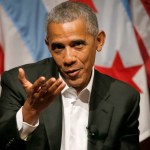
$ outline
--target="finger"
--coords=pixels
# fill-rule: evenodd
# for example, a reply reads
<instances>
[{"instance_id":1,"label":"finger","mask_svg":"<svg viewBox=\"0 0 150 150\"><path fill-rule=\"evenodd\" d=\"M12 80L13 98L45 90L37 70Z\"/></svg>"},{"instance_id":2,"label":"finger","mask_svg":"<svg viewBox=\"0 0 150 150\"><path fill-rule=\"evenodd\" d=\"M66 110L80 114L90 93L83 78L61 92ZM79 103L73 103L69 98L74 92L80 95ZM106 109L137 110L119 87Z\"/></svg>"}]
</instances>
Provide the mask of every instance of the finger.
<instances>
[{"instance_id":1,"label":"finger","mask_svg":"<svg viewBox=\"0 0 150 150\"><path fill-rule=\"evenodd\" d=\"M56 79L55 78L51 78L46 82L44 82L46 83L42 85L39 92L40 96L43 96L46 92L47 94L48 89L56 82Z\"/></svg>"},{"instance_id":2,"label":"finger","mask_svg":"<svg viewBox=\"0 0 150 150\"><path fill-rule=\"evenodd\" d=\"M17 71L19 71L18 75L18 79L19 79L24 88L28 88L32 86L32 84L26 79L25 72L22 68L18 68L20 69Z\"/></svg>"},{"instance_id":3,"label":"finger","mask_svg":"<svg viewBox=\"0 0 150 150\"><path fill-rule=\"evenodd\" d=\"M61 86L62 86L62 88L64 84L62 80L63 79L57 79L48 90L48 94L49 93L53 95L54 95L58 92L55 91L59 91ZM62 84L63 85L61 85L61 84Z\"/></svg>"},{"instance_id":4,"label":"finger","mask_svg":"<svg viewBox=\"0 0 150 150\"><path fill-rule=\"evenodd\" d=\"M46 81L45 77L41 77L37 79L32 86L33 93L34 92L39 92L44 84L45 84L45 79Z\"/></svg>"},{"instance_id":5,"label":"finger","mask_svg":"<svg viewBox=\"0 0 150 150\"><path fill-rule=\"evenodd\" d=\"M54 96L55 95L59 94L65 87L66 85L63 81L57 88L54 92Z\"/></svg>"}]
</instances>

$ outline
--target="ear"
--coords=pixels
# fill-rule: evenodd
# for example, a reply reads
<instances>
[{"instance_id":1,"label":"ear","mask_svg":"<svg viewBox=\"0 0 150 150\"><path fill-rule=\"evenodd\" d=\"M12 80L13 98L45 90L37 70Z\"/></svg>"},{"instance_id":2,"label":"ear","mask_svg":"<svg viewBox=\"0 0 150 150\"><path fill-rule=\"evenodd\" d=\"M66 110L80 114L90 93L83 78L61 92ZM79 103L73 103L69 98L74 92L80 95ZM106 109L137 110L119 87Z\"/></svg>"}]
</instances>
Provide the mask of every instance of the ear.
<instances>
[{"instance_id":1,"label":"ear","mask_svg":"<svg viewBox=\"0 0 150 150\"><path fill-rule=\"evenodd\" d=\"M45 40L45 44L48 46L49 46L48 37L46 36Z\"/></svg>"},{"instance_id":2,"label":"ear","mask_svg":"<svg viewBox=\"0 0 150 150\"><path fill-rule=\"evenodd\" d=\"M105 38L106 36L104 31L102 31L98 33L97 36L96 41L97 39L97 51L101 51L103 46L105 42Z\"/></svg>"}]
</instances>

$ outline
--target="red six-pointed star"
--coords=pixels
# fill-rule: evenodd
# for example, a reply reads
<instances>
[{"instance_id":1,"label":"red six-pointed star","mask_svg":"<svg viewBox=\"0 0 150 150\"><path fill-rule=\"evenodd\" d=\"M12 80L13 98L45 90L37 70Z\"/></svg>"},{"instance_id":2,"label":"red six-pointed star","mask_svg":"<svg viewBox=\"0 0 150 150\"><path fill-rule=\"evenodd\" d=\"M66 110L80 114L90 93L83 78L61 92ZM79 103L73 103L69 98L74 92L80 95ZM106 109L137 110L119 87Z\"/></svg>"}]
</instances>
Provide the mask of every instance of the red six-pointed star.
<instances>
[{"instance_id":1,"label":"red six-pointed star","mask_svg":"<svg viewBox=\"0 0 150 150\"><path fill-rule=\"evenodd\" d=\"M117 52L113 63L111 67L109 68L107 67L95 66L96 69L102 73L104 73L115 78L125 82L129 84L136 89L141 93L142 93L142 91L136 84L132 79L133 77L138 71L141 67L143 65L139 65L130 67L126 67L124 66L122 61L118 52Z\"/></svg>"}]
</instances>

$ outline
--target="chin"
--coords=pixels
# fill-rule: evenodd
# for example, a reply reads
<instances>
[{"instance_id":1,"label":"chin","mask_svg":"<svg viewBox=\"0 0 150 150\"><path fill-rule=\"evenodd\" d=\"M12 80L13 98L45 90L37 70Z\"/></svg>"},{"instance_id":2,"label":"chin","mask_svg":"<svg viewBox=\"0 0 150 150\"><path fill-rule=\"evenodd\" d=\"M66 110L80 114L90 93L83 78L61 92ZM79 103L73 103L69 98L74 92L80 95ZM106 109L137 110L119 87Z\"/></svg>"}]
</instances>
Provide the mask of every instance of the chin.
<instances>
[{"instance_id":1,"label":"chin","mask_svg":"<svg viewBox=\"0 0 150 150\"><path fill-rule=\"evenodd\" d=\"M83 82L79 82L75 81L73 82L69 82L69 86L73 87L74 88L78 91L80 92L84 87L84 86Z\"/></svg>"},{"instance_id":2,"label":"chin","mask_svg":"<svg viewBox=\"0 0 150 150\"><path fill-rule=\"evenodd\" d=\"M81 87L81 83L77 83L69 82L68 85L74 88L78 88Z\"/></svg>"}]
</instances>

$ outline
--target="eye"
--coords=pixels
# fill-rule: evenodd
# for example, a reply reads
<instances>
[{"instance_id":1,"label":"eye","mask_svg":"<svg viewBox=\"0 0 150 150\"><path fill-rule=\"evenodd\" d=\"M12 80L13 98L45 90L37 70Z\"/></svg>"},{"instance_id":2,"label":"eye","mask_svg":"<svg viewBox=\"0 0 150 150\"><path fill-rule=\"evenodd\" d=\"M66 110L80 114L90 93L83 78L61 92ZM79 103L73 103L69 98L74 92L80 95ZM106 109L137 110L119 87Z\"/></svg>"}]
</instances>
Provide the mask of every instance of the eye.
<instances>
[{"instance_id":1,"label":"eye","mask_svg":"<svg viewBox=\"0 0 150 150\"><path fill-rule=\"evenodd\" d=\"M51 45L51 49L56 52L59 52L64 49L64 45L60 43L54 43Z\"/></svg>"}]
</instances>

